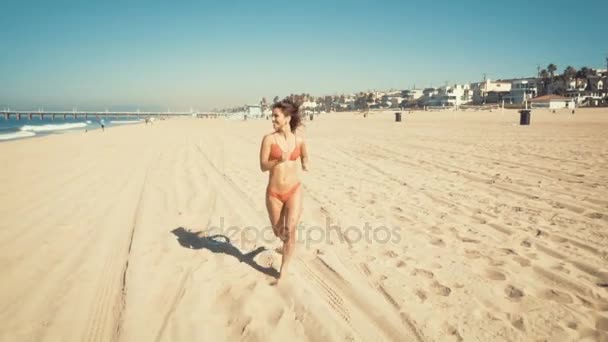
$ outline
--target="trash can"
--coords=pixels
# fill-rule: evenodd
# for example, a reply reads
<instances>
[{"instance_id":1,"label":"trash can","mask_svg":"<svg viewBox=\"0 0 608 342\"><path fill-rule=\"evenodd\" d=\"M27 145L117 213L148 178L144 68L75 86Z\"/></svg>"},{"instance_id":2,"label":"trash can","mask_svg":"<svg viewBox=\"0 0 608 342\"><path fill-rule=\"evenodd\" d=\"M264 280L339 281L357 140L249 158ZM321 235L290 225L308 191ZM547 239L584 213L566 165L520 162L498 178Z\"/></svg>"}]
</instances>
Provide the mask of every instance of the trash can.
<instances>
[{"instance_id":1,"label":"trash can","mask_svg":"<svg viewBox=\"0 0 608 342\"><path fill-rule=\"evenodd\" d=\"M525 110L521 110L519 111L520 115L520 125L528 125L530 124L531 110L527 110L527 109Z\"/></svg>"},{"instance_id":2,"label":"trash can","mask_svg":"<svg viewBox=\"0 0 608 342\"><path fill-rule=\"evenodd\" d=\"M395 121L397 122L401 122L401 112L395 112Z\"/></svg>"},{"instance_id":3,"label":"trash can","mask_svg":"<svg viewBox=\"0 0 608 342\"><path fill-rule=\"evenodd\" d=\"M309 117L310 121L313 121L314 117L314 114L310 114Z\"/></svg>"}]
</instances>

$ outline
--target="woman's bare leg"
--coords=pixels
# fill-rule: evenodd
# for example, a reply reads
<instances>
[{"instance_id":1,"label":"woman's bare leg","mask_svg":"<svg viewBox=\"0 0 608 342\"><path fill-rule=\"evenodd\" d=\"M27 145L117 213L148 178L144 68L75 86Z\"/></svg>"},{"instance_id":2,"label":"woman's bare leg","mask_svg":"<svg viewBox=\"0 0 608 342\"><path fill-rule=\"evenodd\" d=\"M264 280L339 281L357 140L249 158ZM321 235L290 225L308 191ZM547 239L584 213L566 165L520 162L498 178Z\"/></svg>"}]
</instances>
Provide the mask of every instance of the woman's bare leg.
<instances>
[{"instance_id":1,"label":"woman's bare leg","mask_svg":"<svg viewBox=\"0 0 608 342\"><path fill-rule=\"evenodd\" d=\"M299 222L302 209L302 193L301 188L298 188L285 204L287 208L287 220L286 231L283 237L283 248L282 261L279 279L284 279L287 274L287 269L293 254L297 237L297 226Z\"/></svg>"},{"instance_id":2,"label":"woman's bare leg","mask_svg":"<svg viewBox=\"0 0 608 342\"><path fill-rule=\"evenodd\" d=\"M276 198L272 197L267 194L266 197L266 205L274 235L280 238L283 234L286 219L285 214L286 210L285 206L281 201Z\"/></svg>"}]
</instances>

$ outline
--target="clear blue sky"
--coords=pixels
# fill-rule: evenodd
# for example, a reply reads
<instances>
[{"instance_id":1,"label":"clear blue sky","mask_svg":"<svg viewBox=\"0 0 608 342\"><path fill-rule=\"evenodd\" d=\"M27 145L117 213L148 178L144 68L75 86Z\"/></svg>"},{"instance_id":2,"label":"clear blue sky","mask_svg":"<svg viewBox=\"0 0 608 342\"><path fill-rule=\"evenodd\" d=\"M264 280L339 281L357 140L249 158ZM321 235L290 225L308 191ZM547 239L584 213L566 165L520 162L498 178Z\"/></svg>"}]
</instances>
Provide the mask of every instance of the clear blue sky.
<instances>
[{"instance_id":1,"label":"clear blue sky","mask_svg":"<svg viewBox=\"0 0 608 342\"><path fill-rule=\"evenodd\" d=\"M423 87L480 80L485 72L491 79L534 75L537 65L557 64L560 73L567 66L605 67L605 58L608 53L607 32L608 1L467 1L236 1L226 0L172 3L92 1L6 1L1 2L0 105L13 108L78 109L162 109L187 110L191 107L203 110L258 102L261 97L284 96L294 92L321 95L377 89Z\"/></svg>"}]
</instances>

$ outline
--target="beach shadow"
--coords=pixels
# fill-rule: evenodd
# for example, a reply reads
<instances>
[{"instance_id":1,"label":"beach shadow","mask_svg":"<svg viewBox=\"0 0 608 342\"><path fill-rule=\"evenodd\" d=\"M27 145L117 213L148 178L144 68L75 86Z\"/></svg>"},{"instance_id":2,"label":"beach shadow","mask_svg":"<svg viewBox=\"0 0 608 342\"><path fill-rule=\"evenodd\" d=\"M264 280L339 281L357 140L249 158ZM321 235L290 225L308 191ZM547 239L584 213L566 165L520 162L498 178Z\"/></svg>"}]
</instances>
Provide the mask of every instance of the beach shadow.
<instances>
[{"instance_id":1,"label":"beach shadow","mask_svg":"<svg viewBox=\"0 0 608 342\"><path fill-rule=\"evenodd\" d=\"M177 238L178 243L185 248L194 249L207 249L214 253L220 253L230 255L247 264L256 270L267 275L275 278L279 278L279 272L272 267L264 267L256 263L254 259L258 254L268 249L264 247L259 247L256 249L247 253L243 253L231 243L229 238L223 235L203 236L198 236L203 232L192 232L182 227L179 227L171 231Z\"/></svg>"}]
</instances>

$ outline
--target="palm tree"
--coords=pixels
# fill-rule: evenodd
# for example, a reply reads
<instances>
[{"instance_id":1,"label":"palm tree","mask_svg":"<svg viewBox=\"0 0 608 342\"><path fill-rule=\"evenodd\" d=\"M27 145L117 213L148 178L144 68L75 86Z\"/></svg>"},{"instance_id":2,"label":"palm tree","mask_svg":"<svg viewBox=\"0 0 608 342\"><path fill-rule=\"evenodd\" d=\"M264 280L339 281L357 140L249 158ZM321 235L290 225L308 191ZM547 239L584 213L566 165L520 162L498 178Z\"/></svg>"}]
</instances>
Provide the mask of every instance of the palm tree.
<instances>
[{"instance_id":1,"label":"palm tree","mask_svg":"<svg viewBox=\"0 0 608 342\"><path fill-rule=\"evenodd\" d=\"M586 78L591 75L592 75L592 70L589 68L585 66L578 71L576 77L579 78Z\"/></svg>"},{"instance_id":2,"label":"palm tree","mask_svg":"<svg viewBox=\"0 0 608 342\"><path fill-rule=\"evenodd\" d=\"M577 73L576 69L571 66L568 66L564 71L563 75L566 80L569 80L575 77Z\"/></svg>"},{"instance_id":3,"label":"palm tree","mask_svg":"<svg viewBox=\"0 0 608 342\"><path fill-rule=\"evenodd\" d=\"M547 66L548 73L549 72L551 76L552 79L554 76L554 74L557 69L557 66L555 64L551 63Z\"/></svg>"},{"instance_id":4,"label":"palm tree","mask_svg":"<svg viewBox=\"0 0 608 342\"><path fill-rule=\"evenodd\" d=\"M541 84L539 91L539 95L546 95L547 93L548 80L550 75L548 71L546 69L542 69L539 75L541 79L540 86Z\"/></svg>"},{"instance_id":5,"label":"palm tree","mask_svg":"<svg viewBox=\"0 0 608 342\"><path fill-rule=\"evenodd\" d=\"M540 72L540 77L544 79L547 79L549 76L549 74L546 69L542 69Z\"/></svg>"},{"instance_id":6,"label":"palm tree","mask_svg":"<svg viewBox=\"0 0 608 342\"><path fill-rule=\"evenodd\" d=\"M367 102L374 102L374 94L370 92L369 94L368 92L367 98Z\"/></svg>"}]
</instances>

